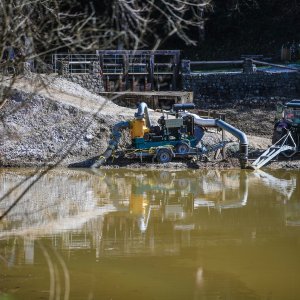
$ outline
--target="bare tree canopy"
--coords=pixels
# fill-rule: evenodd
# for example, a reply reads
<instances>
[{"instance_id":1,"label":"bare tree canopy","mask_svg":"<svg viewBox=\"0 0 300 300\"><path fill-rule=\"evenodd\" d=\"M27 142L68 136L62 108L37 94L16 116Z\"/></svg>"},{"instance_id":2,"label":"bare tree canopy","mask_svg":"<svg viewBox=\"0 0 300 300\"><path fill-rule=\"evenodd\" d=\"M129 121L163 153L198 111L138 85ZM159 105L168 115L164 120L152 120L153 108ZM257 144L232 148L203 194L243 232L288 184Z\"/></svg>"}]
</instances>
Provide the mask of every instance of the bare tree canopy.
<instances>
[{"instance_id":1,"label":"bare tree canopy","mask_svg":"<svg viewBox=\"0 0 300 300\"><path fill-rule=\"evenodd\" d=\"M195 45L196 41L189 33L192 27L203 30L203 12L211 6L211 0L112 0L106 0L102 16L104 17L106 26L111 36L115 36L125 47L134 47L134 48L158 46L170 37L174 35L180 38L186 45ZM154 45L148 44L155 41Z\"/></svg>"},{"instance_id":2,"label":"bare tree canopy","mask_svg":"<svg viewBox=\"0 0 300 300\"><path fill-rule=\"evenodd\" d=\"M2 55L6 46L12 46L18 49L22 49L23 53L30 56L39 53L48 53L52 51L61 49L66 47L71 48L75 46L79 48L87 49L93 46L93 42L91 38L95 32L93 16L85 11L82 12L75 9L80 7L70 0L43 0L39 1L23 0L0 0L0 44ZM101 26L98 30L100 32Z\"/></svg>"},{"instance_id":3,"label":"bare tree canopy","mask_svg":"<svg viewBox=\"0 0 300 300\"><path fill-rule=\"evenodd\" d=\"M85 8L77 1L65 0L43 0L39 1L23 0L0 0L0 50L3 57L4 48L11 45L16 48L21 49L27 54L31 55L39 53L46 53L64 48L75 49L112 48L121 44L128 48L154 47L148 42L155 41L156 45L173 35L177 35L187 44L195 44L196 41L191 38L188 33L191 27L203 28L203 10L209 6L211 0L105 0L102 5L104 9L102 13L97 15L92 4Z\"/></svg>"}]
</instances>

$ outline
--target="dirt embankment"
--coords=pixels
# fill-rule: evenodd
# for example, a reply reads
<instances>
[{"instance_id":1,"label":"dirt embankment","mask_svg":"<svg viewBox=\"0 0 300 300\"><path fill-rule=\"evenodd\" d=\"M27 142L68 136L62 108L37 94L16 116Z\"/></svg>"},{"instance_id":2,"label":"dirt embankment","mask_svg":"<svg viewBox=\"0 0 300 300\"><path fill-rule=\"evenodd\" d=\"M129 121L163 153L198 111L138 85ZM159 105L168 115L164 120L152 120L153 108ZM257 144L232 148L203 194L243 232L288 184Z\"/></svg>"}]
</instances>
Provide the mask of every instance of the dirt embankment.
<instances>
[{"instance_id":1,"label":"dirt embankment","mask_svg":"<svg viewBox=\"0 0 300 300\"><path fill-rule=\"evenodd\" d=\"M11 95L1 109L0 114L1 121L0 128L1 139L0 144L0 166L40 166L57 164L65 166L77 162L88 161L89 158L98 156L106 149L112 126L121 120L129 120L133 118L135 110L121 107L102 97L92 94L80 86L61 78L49 77L36 77L29 79L19 78L12 86ZM266 110L237 108L224 110L227 122L242 130L248 135L250 147L250 153L257 153L269 146L271 142L270 137L273 126L274 113ZM176 161L162 167L183 168L189 167L198 168L227 168L240 166L234 155L223 161L219 160L206 162ZM146 167L159 168L163 166L150 162L140 162L121 159L111 163L110 167L128 166L133 168ZM213 143L220 140L220 135L215 133L206 133L204 143ZM237 144L233 144L227 153L231 154L237 151ZM161 115L151 111L151 117L155 120ZM1 85L9 86L10 82L7 78ZM123 145L127 142L123 138Z\"/></svg>"},{"instance_id":2,"label":"dirt embankment","mask_svg":"<svg viewBox=\"0 0 300 300\"><path fill-rule=\"evenodd\" d=\"M33 80L19 79L12 85L11 95L0 111L1 122L0 127L1 140L0 145L0 165L5 166L37 166L54 164L62 160L59 164L66 165L72 162L99 154L105 150L110 134L110 130L112 125L133 115L134 111L120 107L99 96L93 95L78 85L59 78L42 78L38 77ZM4 84L9 85L8 81Z\"/></svg>"},{"instance_id":3,"label":"dirt embankment","mask_svg":"<svg viewBox=\"0 0 300 300\"><path fill-rule=\"evenodd\" d=\"M265 108L261 109L255 108L252 109L247 107L241 106L243 107L238 107L234 109L221 109L226 115L226 121L235 126L244 132L248 135L267 138L271 137L273 131L275 115L275 110L270 110L270 108Z\"/></svg>"}]
</instances>

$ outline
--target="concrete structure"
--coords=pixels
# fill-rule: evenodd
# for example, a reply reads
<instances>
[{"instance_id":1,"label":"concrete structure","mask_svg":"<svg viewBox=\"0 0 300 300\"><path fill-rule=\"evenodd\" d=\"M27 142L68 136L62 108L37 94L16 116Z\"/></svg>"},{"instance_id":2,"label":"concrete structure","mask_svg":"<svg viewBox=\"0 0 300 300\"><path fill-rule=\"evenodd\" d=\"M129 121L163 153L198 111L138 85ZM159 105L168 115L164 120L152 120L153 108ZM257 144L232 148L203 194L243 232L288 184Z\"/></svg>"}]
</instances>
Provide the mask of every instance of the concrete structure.
<instances>
[{"instance_id":1,"label":"concrete structure","mask_svg":"<svg viewBox=\"0 0 300 300\"><path fill-rule=\"evenodd\" d=\"M53 54L53 62L54 70L71 81L78 83L92 92L97 94L105 92L104 95L114 99L117 104L134 107L136 102L145 101L150 107L157 108L167 104L191 102L192 98L183 94L176 95L166 91L176 91L193 92L196 105L202 108L216 106L229 106L237 102L251 106L255 105L259 106L272 104L281 99L287 100L300 96L300 77L298 68L273 64L265 61L261 56L243 56L241 60L223 61L200 61L180 60L180 50L159 50L155 51L145 50L99 50L94 54ZM203 71L203 65L205 69L234 68L236 72L227 72L215 71L211 72ZM267 65L275 68L274 72L258 69L255 65Z\"/></svg>"},{"instance_id":2,"label":"concrete structure","mask_svg":"<svg viewBox=\"0 0 300 300\"><path fill-rule=\"evenodd\" d=\"M135 92L129 91L127 92L101 92L100 95L110 99L115 103L119 105L127 107L136 108L139 102L145 102L150 108L154 109L159 108L170 109L173 104L180 103L193 103L193 92L171 91L157 91Z\"/></svg>"},{"instance_id":3,"label":"concrete structure","mask_svg":"<svg viewBox=\"0 0 300 300\"><path fill-rule=\"evenodd\" d=\"M177 90L179 86L180 50L97 50L95 54L52 54L52 61L54 72L65 76L68 74L89 74L91 69L103 78L105 91L109 92L124 91L144 91Z\"/></svg>"}]
</instances>

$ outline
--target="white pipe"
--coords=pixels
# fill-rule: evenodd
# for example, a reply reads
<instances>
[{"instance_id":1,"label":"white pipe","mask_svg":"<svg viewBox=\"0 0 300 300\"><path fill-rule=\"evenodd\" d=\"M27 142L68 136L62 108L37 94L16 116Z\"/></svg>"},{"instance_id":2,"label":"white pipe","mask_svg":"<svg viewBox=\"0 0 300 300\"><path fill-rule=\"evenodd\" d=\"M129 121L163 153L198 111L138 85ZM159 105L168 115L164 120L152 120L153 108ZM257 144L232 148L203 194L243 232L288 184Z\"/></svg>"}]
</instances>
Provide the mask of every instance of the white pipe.
<instances>
[{"instance_id":1,"label":"white pipe","mask_svg":"<svg viewBox=\"0 0 300 300\"><path fill-rule=\"evenodd\" d=\"M146 125L149 129L151 126L151 122L149 116L148 107L146 103L145 102L141 102L138 106L138 109L136 113L135 114L135 118L140 119L146 118L145 119Z\"/></svg>"},{"instance_id":2,"label":"white pipe","mask_svg":"<svg viewBox=\"0 0 300 300\"><path fill-rule=\"evenodd\" d=\"M202 118L199 116L195 114L187 112L180 112L181 116L186 116L188 115L193 116L195 124L199 125L200 126L210 126L222 128L232 134L240 140L241 144L248 145L248 142L247 137L244 132L243 132L222 120L218 119L214 119Z\"/></svg>"},{"instance_id":3,"label":"white pipe","mask_svg":"<svg viewBox=\"0 0 300 300\"><path fill-rule=\"evenodd\" d=\"M247 137L244 132L243 132L222 120L218 119L212 119L202 118L199 116L195 114L189 112L183 111L185 112L179 112L182 117L189 115L189 116L193 116L195 124L206 127L207 126L219 127L230 133L240 140L240 161L243 169L246 166L248 158L248 142Z\"/></svg>"},{"instance_id":4,"label":"white pipe","mask_svg":"<svg viewBox=\"0 0 300 300\"><path fill-rule=\"evenodd\" d=\"M195 114L189 112L183 111L185 112L180 112L180 114L182 117L187 116L193 116L195 124L202 126L210 126L217 127L216 123L216 119L210 119L202 118L199 116Z\"/></svg>"}]
</instances>

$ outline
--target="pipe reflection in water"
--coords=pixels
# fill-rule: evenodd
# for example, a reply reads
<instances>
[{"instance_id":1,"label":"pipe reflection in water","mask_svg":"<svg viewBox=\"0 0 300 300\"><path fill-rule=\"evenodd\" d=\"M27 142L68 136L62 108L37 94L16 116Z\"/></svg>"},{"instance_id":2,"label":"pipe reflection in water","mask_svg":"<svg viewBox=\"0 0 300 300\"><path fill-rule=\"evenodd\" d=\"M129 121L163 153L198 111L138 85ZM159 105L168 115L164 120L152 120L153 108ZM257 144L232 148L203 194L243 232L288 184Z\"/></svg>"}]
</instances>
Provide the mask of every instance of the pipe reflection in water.
<instances>
[{"instance_id":1,"label":"pipe reflection in water","mask_svg":"<svg viewBox=\"0 0 300 300\"><path fill-rule=\"evenodd\" d=\"M229 285L237 286L235 292L230 292L230 299L251 299L264 295L259 284L260 279L271 288L271 281L282 280L287 289L292 287L278 272L287 272L296 279L299 265L292 262L298 252L300 243L298 228L300 220L299 172L248 172L244 170L162 171L140 170L100 170L92 174L80 170L54 171L37 183L0 225L0 265L13 273L22 266L26 272L34 272L45 256L35 240L40 241L49 255L58 250L70 270L71 292L82 293L71 280L84 270L107 285L93 286L93 292L101 299L108 287L117 293L107 280L130 283L137 274L145 275L143 286L150 285L149 280L155 285L154 278L159 277L163 285L158 290L168 289L168 282L155 273L151 273L151 266L158 265L162 272L170 277L173 289L185 283L185 292L192 297L225 297ZM3 194L30 172L19 170L0 173ZM9 197L0 202L0 210L4 210L22 190L18 189ZM275 264L278 269L269 279L265 272ZM125 270L128 282L117 271L120 266ZM172 294L174 299L186 298L184 293ZM102 269L91 267L95 262L102 262ZM53 256L54 265L63 266L59 261ZM108 258L115 258L117 266L112 263ZM218 294L213 294L214 289L223 290ZM189 294L191 282L194 290ZM243 282L236 281L237 274ZM9 281L5 281L5 286L10 286ZM279 261L286 261L281 265L277 265ZM187 282L192 273L194 278ZM127 299L139 298L132 295ZM217 287L211 283L218 281ZM103 277L103 269L107 277ZM147 291L153 296L153 291Z\"/></svg>"},{"instance_id":2,"label":"pipe reflection in water","mask_svg":"<svg viewBox=\"0 0 300 300\"><path fill-rule=\"evenodd\" d=\"M40 233L52 234L66 230L79 229L89 220L102 216L101 218L114 211L118 211L137 219L141 232L145 232L152 213L155 217L159 213L162 220L176 221L188 218L199 208L214 208L221 212L223 209L236 208L246 206L250 187L259 185L271 193L280 194L283 201L288 202L295 193L297 185L297 176L290 173L288 178L280 178L275 175L261 171L249 172L242 170L231 170L227 171L213 170L207 170L200 172L194 171L190 172L180 171L169 172L165 171L99 170L93 175L80 171L69 171L65 174L52 172L36 184L2 224L2 229L0 237L8 236L13 229L14 234L19 232ZM26 174L16 173L1 174L2 180L2 190L0 194L4 194L19 181L23 179ZM0 203L0 210L4 210L23 189L18 189Z\"/></svg>"}]
</instances>

